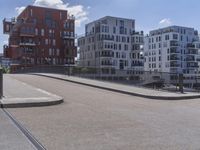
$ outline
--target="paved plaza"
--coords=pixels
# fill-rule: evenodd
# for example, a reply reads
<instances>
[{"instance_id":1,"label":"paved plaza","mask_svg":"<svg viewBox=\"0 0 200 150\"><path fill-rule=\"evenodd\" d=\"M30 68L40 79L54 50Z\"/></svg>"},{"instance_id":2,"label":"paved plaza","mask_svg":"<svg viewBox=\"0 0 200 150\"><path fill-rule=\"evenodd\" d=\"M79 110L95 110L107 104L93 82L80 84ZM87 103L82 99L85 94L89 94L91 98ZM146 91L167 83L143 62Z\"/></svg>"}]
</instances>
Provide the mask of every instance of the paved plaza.
<instances>
[{"instance_id":1,"label":"paved plaza","mask_svg":"<svg viewBox=\"0 0 200 150\"><path fill-rule=\"evenodd\" d=\"M12 75L12 78L26 83L34 87L39 88L63 97L65 102L60 105L45 107L23 108L11 108L7 110L33 134L37 140L41 142L46 149L55 150L55 149L64 150L135 150L178 150L199 149L200 145L199 141L200 135L200 99L182 100L168 100L156 100L138 97L133 96L96 88L59 80L39 76L29 75Z\"/></svg>"},{"instance_id":2,"label":"paved plaza","mask_svg":"<svg viewBox=\"0 0 200 150\"><path fill-rule=\"evenodd\" d=\"M39 88L36 88L23 82L17 80L11 77L11 75L4 75L3 83L4 87L3 85L4 90L3 93L4 96L2 100L0 100L1 105L5 108L12 107L26 107L41 106L45 106L59 104L63 102L63 98L54 94L48 92Z\"/></svg>"},{"instance_id":3,"label":"paved plaza","mask_svg":"<svg viewBox=\"0 0 200 150\"><path fill-rule=\"evenodd\" d=\"M130 95L142 97L151 99L170 100L176 100L191 99L200 98L200 93L196 92L184 92L184 94L183 94L179 92L171 92L157 89L153 89L136 86L132 85L128 85L122 84L106 81L95 80L91 79L83 78L72 76L58 74L42 73L36 73L33 75L38 75L53 78L63 80L70 82L77 83L85 85L102 89L104 89Z\"/></svg>"}]
</instances>

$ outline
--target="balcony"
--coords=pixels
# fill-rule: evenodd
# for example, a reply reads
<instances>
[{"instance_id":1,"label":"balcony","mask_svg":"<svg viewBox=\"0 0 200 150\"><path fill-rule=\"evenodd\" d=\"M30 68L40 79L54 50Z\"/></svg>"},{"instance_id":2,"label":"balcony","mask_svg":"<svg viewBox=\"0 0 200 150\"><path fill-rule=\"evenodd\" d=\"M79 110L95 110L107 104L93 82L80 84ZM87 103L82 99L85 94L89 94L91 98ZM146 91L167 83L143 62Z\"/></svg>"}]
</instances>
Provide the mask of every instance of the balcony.
<instances>
[{"instance_id":1,"label":"balcony","mask_svg":"<svg viewBox=\"0 0 200 150\"><path fill-rule=\"evenodd\" d=\"M20 32L20 36L23 37L34 37L35 36L35 32L30 32L22 31L22 29Z\"/></svg>"},{"instance_id":2,"label":"balcony","mask_svg":"<svg viewBox=\"0 0 200 150\"><path fill-rule=\"evenodd\" d=\"M180 59L180 58L172 55L170 58L170 61L179 61Z\"/></svg>"},{"instance_id":3,"label":"balcony","mask_svg":"<svg viewBox=\"0 0 200 150\"><path fill-rule=\"evenodd\" d=\"M177 48L171 48L170 51L171 54L179 54L180 52L180 50L179 52Z\"/></svg>"},{"instance_id":4,"label":"balcony","mask_svg":"<svg viewBox=\"0 0 200 150\"><path fill-rule=\"evenodd\" d=\"M114 36L112 37L113 36L109 37L101 37L101 40L104 41L114 41Z\"/></svg>"},{"instance_id":5,"label":"balcony","mask_svg":"<svg viewBox=\"0 0 200 150\"><path fill-rule=\"evenodd\" d=\"M101 66L104 66L107 67L105 66L109 67L114 65L111 63L102 63Z\"/></svg>"},{"instance_id":6,"label":"balcony","mask_svg":"<svg viewBox=\"0 0 200 150\"><path fill-rule=\"evenodd\" d=\"M180 64L172 62L171 64L170 62L170 67L175 68L181 67L180 66Z\"/></svg>"},{"instance_id":7,"label":"balcony","mask_svg":"<svg viewBox=\"0 0 200 150\"><path fill-rule=\"evenodd\" d=\"M189 43L191 44L187 44L187 48L194 49L195 49L195 44Z\"/></svg>"},{"instance_id":8,"label":"balcony","mask_svg":"<svg viewBox=\"0 0 200 150\"><path fill-rule=\"evenodd\" d=\"M75 16L73 15L69 15L68 14L67 19L71 20L75 20Z\"/></svg>"},{"instance_id":9,"label":"balcony","mask_svg":"<svg viewBox=\"0 0 200 150\"><path fill-rule=\"evenodd\" d=\"M188 62L194 62L195 61L195 57L191 56L193 57L187 57L186 60Z\"/></svg>"},{"instance_id":10,"label":"balcony","mask_svg":"<svg viewBox=\"0 0 200 150\"><path fill-rule=\"evenodd\" d=\"M196 62L187 62L187 67L190 68L198 68L198 63Z\"/></svg>"},{"instance_id":11,"label":"balcony","mask_svg":"<svg viewBox=\"0 0 200 150\"><path fill-rule=\"evenodd\" d=\"M67 57L77 57L77 47L74 46L70 47L66 46L62 49L64 49L64 56Z\"/></svg>"},{"instance_id":12,"label":"balcony","mask_svg":"<svg viewBox=\"0 0 200 150\"><path fill-rule=\"evenodd\" d=\"M75 39L75 36L73 35L63 35L63 39Z\"/></svg>"},{"instance_id":13,"label":"balcony","mask_svg":"<svg viewBox=\"0 0 200 150\"><path fill-rule=\"evenodd\" d=\"M179 45L177 41L170 41L170 47L178 47Z\"/></svg>"},{"instance_id":14,"label":"balcony","mask_svg":"<svg viewBox=\"0 0 200 150\"><path fill-rule=\"evenodd\" d=\"M102 51L101 53L101 57L114 57L114 52L110 51Z\"/></svg>"},{"instance_id":15,"label":"balcony","mask_svg":"<svg viewBox=\"0 0 200 150\"><path fill-rule=\"evenodd\" d=\"M35 46L37 45L33 42L20 42L19 45L22 46Z\"/></svg>"},{"instance_id":16,"label":"balcony","mask_svg":"<svg viewBox=\"0 0 200 150\"><path fill-rule=\"evenodd\" d=\"M18 24L22 24L19 26L19 30L20 36L25 37L34 37L35 35L35 24L33 22L29 22L25 21L27 22L23 21L25 22L21 21L18 21Z\"/></svg>"},{"instance_id":17,"label":"balcony","mask_svg":"<svg viewBox=\"0 0 200 150\"><path fill-rule=\"evenodd\" d=\"M111 57L111 58L115 56L111 54L101 54L101 57Z\"/></svg>"},{"instance_id":18,"label":"balcony","mask_svg":"<svg viewBox=\"0 0 200 150\"><path fill-rule=\"evenodd\" d=\"M113 64L110 60L104 61L106 60L102 61L101 62L101 66L113 66Z\"/></svg>"},{"instance_id":19,"label":"balcony","mask_svg":"<svg viewBox=\"0 0 200 150\"><path fill-rule=\"evenodd\" d=\"M189 49L187 52L188 55L197 55L198 53L198 49Z\"/></svg>"},{"instance_id":20,"label":"balcony","mask_svg":"<svg viewBox=\"0 0 200 150\"><path fill-rule=\"evenodd\" d=\"M140 62L141 63L134 63L130 66L135 67L144 67L144 63Z\"/></svg>"},{"instance_id":21,"label":"balcony","mask_svg":"<svg viewBox=\"0 0 200 150\"><path fill-rule=\"evenodd\" d=\"M200 58L197 58L196 61L200 62Z\"/></svg>"}]
</instances>

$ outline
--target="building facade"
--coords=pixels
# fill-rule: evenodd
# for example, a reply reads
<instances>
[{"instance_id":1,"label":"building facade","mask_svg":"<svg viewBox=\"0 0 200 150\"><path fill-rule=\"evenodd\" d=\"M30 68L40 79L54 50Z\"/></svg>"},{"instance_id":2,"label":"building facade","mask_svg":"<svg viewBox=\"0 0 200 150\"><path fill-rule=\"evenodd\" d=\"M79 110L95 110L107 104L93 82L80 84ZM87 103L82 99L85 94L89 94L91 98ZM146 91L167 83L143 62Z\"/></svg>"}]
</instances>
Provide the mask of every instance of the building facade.
<instances>
[{"instance_id":1,"label":"building facade","mask_svg":"<svg viewBox=\"0 0 200 150\"><path fill-rule=\"evenodd\" d=\"M11 59L14 64L23 65L55 65L74 64L75 58L77 54L77 49L75 46L75 19L72 15L71 17L66 10L61 10L41 7L33 6L28 6L17 18L9 19L3 19L3 28L4 34L8 34L9 38L8 45L4 45L4 56Z\"/></svg>"},{"instance_id":2,"label":"building facade","mask_svg":"<svg viewBox=\"0 0 200 150\"><path fill-rule=\"evenodd\" d=\"M143 32L135 32L135 20L130 19L120 18L107 16L100 19L90 23L85 26L85 36L78 38L79 54L80 56L79 61L79 65L83 67L100 68L105 73L114 73L118 70L132 70L134 69L139 71L144 69L143 68Z\"/></svg>"},{"instance_id":3,"label":"building facade","mask_svg":"<svg viewBox=\"0 0 200 150\"><path fill-rule=\"evenodd\" d=\"M191 83L193 76L197 73L198 67L198 61L197 63L196 58L198 55L198 51L200 46L199 43L198 31L197 31L192 28L183 27L177 26L172 26L152 31L145 37L144 52L145 57L144 70L147 71L158 72L162 72L171 74L169 77L169 80L173 80L175 78L173 74L180 74L178 73L184 74L184 77L189 80L187 81ZM191 76L191 81L190 79Z\"/></svg>"}]
</instances>

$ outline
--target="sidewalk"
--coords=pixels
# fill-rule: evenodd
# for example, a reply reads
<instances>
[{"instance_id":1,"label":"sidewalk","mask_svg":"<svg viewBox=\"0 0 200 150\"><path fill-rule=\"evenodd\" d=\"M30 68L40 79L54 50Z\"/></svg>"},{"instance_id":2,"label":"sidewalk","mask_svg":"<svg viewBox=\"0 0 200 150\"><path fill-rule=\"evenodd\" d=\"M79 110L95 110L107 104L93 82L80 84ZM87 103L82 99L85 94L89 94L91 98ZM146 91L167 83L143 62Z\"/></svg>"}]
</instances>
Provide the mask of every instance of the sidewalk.
<instances>
[{"instance_id":1,"label":"sidewalk","mask_svg":"<svg viewBox=\"0 0 200 150\"><path fill-rule=\"evenodd\" d=\"M27 84L14 79L8 75L4 75L3 78L3 88L4 92L3 94L4 96L2 100L0 100L1 106L1 107L5 108L20 107L28 107L43 106L47 106L52 105L59 104L63 102L63 98L45 91L31 86Z\"/></svg>"},{"instance_id":2,"label":"sidewalk","mask_svg":"<svg viewBox=\"0 0 200 150\"><path fill-rule=\"evenodd\" d=\"M37 73L32 73L35 75L43 76L53 78L67 81L80 84L103 89L121 93L141 97L152 99L167 100L183 100L200 98L200 93L186 92L184 94L178 93L169 92L150 89L139 87L127 85L120 84L107 82L89 79L82 78L70 76L63 75L57 74L38 73Z\"/></svg>"},{"instance_id":3,"label":"sidewalk","mask_svg":"<svg viewBox=\"0 0 200 150\"><path fill-rule=\"evenodd\" d=\"M6 115L3 111L4 110L0 109L0 121L1 119L0 128L0 149L5 150L23 150L21 149L30 150L34 150L36 149L25 136L16 126Z\"/></svg>"}]
</instances>

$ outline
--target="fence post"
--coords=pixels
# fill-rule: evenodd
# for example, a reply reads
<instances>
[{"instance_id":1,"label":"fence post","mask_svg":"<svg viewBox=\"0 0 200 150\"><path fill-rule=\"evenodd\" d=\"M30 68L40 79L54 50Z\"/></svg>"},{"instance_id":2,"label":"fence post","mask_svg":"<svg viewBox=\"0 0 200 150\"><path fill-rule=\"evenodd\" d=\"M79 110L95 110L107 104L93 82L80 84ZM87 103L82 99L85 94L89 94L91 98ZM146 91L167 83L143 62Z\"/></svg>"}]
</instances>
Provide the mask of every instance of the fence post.
<instances>
[{"instance_id":1,"label":"fence post","mask_svg":"<svg viewBox=\"0 0 200 150\"><path fill-rule=\"evenodd\" d=\"M4 70L0 69L0 100L3 96L3 71Z\"/></svg>"},{"instance_id":2,"label":"fence post","mask_svg":"<svg viewBox=\"0 0 200 150\"><path fill-rule=\"evenodd\" d=\"M183 88L183 74L179 74L179 91L182 93L184 93Z\"/></svg>"}]
</instances>

